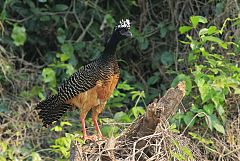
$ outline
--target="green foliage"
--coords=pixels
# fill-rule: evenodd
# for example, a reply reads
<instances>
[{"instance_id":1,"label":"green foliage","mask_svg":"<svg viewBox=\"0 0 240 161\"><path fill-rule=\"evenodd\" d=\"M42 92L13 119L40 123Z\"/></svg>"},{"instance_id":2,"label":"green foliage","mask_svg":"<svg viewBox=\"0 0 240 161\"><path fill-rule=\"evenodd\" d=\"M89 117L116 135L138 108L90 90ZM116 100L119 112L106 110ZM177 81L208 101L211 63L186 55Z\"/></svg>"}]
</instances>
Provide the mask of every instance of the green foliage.
<instances>
[{"instance_id":1,"label":"green foliage","mask_svg":"<svg viewBox=\"0 0 240 161\"><path fill-rule=\"evenodd\" d=\"M111 137L116 137L119 133L120 128L116 126L112 125L114 126L110 125L106 125L102 127L101 130L102 134L105 136L110 138Z\"/></svg>"},{"instance_id":2,"label":"green foliage","mask_svg":"<svg viewBox=\"0 0 240 161\"><path fill-rule=\"evenodd\" d=\"M177 140L172 140L172 145L173 143L176 148L177 150L178 148L178 152L173 152L175 151L170 150L170 152L173 158L175 158L179 160L179 161L186 160L193 160L193 155L190 149L186 146L184 146L180 145L179 141Z\"/></svg>"},{"instance_id":3,"label":"green foliage","mask_svg":"<svg viewBox=\"0 0 240 161\"><path fill-rule=\"evenodd\" d=\"M236 66L236 62L229 61L237 56L234 51L230 51L236 47L240 47L234 42L230 41L226 41L220 38L223 33L224 35L224 28L226 25L227 21L231 21L235 22L239 19L228 19L224 22L223 26L220 30L215 26L211 26L207 28L198 29L198 24L201 23L206 24L207 22L206 18L199 16L191 16L190 18L192 26L186 26L180 27L179 31L182 33L185 33L193 29L199 30L198 35L194 37L192 36L186 35L186 38L190 41L181 41L185 44L189 44L191 48L188 58L188 62L193 68L190 69L191 72L189 76L182 74L178 75L173 81L172 85L176 85L180 81L185 80L187 93L194 100L192 106L190 110L184 114L179 113L174 118L178 120L183 120L185 124L191 127L193 126L195 122L199 123L204 120L200 119L203 117L205 118L205 122L212 131L214 129L223 134L225 134L224 126L226 118L226 111L227 107L225 103L225 99L231 94L239 94L240 76L240 69ZM218 53L219 49L227 54ZM197 89L199 92L199 94L194 92L196 91L192 89ZM193 88L192 86L192 82L194 82Z\"/></svg>"},{"instance_id":4,"label":"green foliage","mask_svg":"<svg viewBox=\"0 0 240 161\"><path fill-rule=\"evenodd\" d=\"M54 152L60 155L61 157L61 158L65 159L69 158L70 154L70 146L71 142L75 140L81 143L85 143L84 142L81 138L80 140L80 135L77 133L65 133L65 136L55 139L54 144L50 146L53 152ZM64 130L62 129L67 126L71 126L73 125L69 122L65 121L61 121L59 125L54 126L51 130L56 132L60 132Z\"/></svg>"},{"instance_id":5,"label":"green foliage","mask_svg":"<svg viewBox=\"0 0 240 161\"><path fill-rule=\"evenodd\" d=\"M131 101L135 102L133 107L132 107L130 111L126 112L128 113L122 111L120 112L116 112L114 116L114 119L118 122L123 122L127 123L131 122L140 115L141 115L145 112L144 111L143 107L139 106L139 104L144 104L142 105L146 106L144 100L145 96L144 91L136 91L135 89L125 82L118 84L116 89L113 93L112 97L107 105L108 106L111 108L115 108L116 107L120 108L124 106L124 101L127 102L131 102ZM130 94L125 94L126 92L126 91ZM121 92L122 89L125 92Z\"/></svg>"},{"instance_id":6,"label":"green foliage","mask_svg":"<svg viewBox=\"0 0 240 161\"><path fill-rule=\"evenodd\" d=\"M138 91L133 87L129 85L126 81L125 81L118 84L106 106L109 110L115 110L120 112L115 112L114 116L113 114L113 119L105 119L105 122L112 123L112 124L119 123L130 123L141 115L143 115L145 111L143 107L146 107L145 102L145 95L144 91ZM113 136L117 136L119 131L119 127L115 126L104 125L101 129L102 133L106 135L105 136L109 137ZM125 108L126 104L133 104L133 107L130 108L130 110L122 110Z\"/></svg>"},{"instance_id":7,"label":"green foliage","mask_svg":"<svg viewBox=\"0 0 240 161\"><path fill-rule=\"evenodd\" d=\"M191 132L189 132L189 134L193 139L197 140L201 143L205 145L209 145L213 144L213 141L209 139L204 138L195 133Z\"/></svg>"},{"instance_id":8,"label":"green foliage","mask_svg":"<svg viewBox=\"0 0 240 161\"><path fill-rule=\"evenodd\" d=\"M36 152L32 152L31 157L32 157L32 161L42 161L40 154Z\"/></svg>"},{"instance_id":9,"label":"green foliage","mask_svg":"<svg viewBox=\"0 0 240 161\"><path fill-rule=\"evenodd\" d=\"M145 102L149 103L155 98L163 94L170 84L174 87L181 79L186 81L188 98L190 102L190 109L185 113L178 113L174 119L176 125L182 126L186 124L190 127L198 128L207 127L224 132L224 124L228 110L225 100L232 96L240 93L239 86L239 68L237 62L240 51L240 40L234 36L238 30L232 30L235 34L229 34L230 21L235 28L239 27L240 19L232 20L228 19L224 23L222 28L217 27L220 21L214 21L217 15L217 20L221 20L220 14L225 13L226 1L209 1L198 5L192 13L188 7L184 11L180 2L175 10L168 9L169 3L158 5L159 1L150 1L148 8L144 4L134 0L120 1L97 1L93 0L83 1L57 1L40 0L36 1L26 0L22 1L16 0L0 1L0 70L0 92L1 96L0 111L0 122L4 125L0 146L0 160L44 160L48 159L57 160L65 160L69 155L68 147L71 139L78 138L80 134L79 116L77 112L70 113L72 126L58 125L51 130L41 128L36 117L36 112L32 113L38 98L43 99L48 95L50 90L52 94L56 93L57 85L67 78L80 67L97 57L103 51L105 35L109 35L116 23L123 18L129 18L133 22L131 29L134 38L120 44L117 50L117 55L121 69L121 82L113 94L105 109L103 119L98 120L104 125L100 127L104 135L108 137L117 135L128 124L144 112ZM192 25L182 26L179 30L181 34L188 34L182 44L177 43L179 36L176 31L176 25L187 21L184 17L204 12L206 16L212 18L211 23L207 23L206 18L199 16L192 16L189 21ZM186 150L175 157L181 159L187 158L188 153ZM17 117L21 118L18 129L14 129L17 125L14 121ZM182 73L178 71L184 65L189 70ZM53 153L48 151L49 145L55 145ZM188 46L192 47L184 60L182 53L189 51ZM12 63L6 63L5 56L11 59ZM19 107L19 104L26 101L26 105ZM26 109L31 109L30 113L26 116ZM64 135L65 129L69 132L68 136ZM6 101L14 102L9 106ZM34 131L40 134L36 138ZM62 138L55 142L54 138ZM29 122L26 117L31 117ZM87 119L87 124L92 125Z\"/></svg>"},{"instance_id":10,"label":"green foliage","mask_svg":"<svg viewBox=\"0 0 240 161\"><path fill-rule=\"evenodd\" d=\"M63 137L58 138L54 141L54 145L51 145L52 151L60 154L61 156L61 158L66 159L70 157L70 149L71 141L76 140L81 143L83 143L83 140L79 139L79 135L77 134L75 134L65 133L65 136Z\"/></svg>"},{"instance_id":11,"label":"green foliage","mask_svg":"<svg viewBox=\"0 0 240 161\"><path fill-rule=\"evenodd\" d=\"M25 27L20 27L16 25L18 24L15 24L13 28L13 30L11 36L15 45L17 46L24 45L25 42L27 37L26 35L26 31Z\"/></svg>"}]
</instances>

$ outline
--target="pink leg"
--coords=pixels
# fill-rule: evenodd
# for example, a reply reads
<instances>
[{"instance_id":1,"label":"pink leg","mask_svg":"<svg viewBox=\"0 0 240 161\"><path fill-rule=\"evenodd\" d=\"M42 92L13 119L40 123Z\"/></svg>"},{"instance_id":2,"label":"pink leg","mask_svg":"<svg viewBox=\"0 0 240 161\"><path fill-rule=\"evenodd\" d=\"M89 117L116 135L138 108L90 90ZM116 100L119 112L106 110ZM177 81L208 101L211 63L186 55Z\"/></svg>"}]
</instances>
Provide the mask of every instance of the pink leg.
<instances>
[{"instance_id":1,"label":"pink leg","mask_svg":"<svg viewBox=\"0 0 240 161\"><path fill-rule=\"evenodd\" d=\"M102 134L97 121L98 115L97 111L93 110L92 113L92 120L96 129L96 130L98 134L98 138L103 139L105 139L103 135Z\"/></svg>"},{"instance_id":2,"label":"pink leg","mask_svg":"<svg viewBox=\"0 0 240 161\"><path fill-rule=\"evenodd\" d=\"M82 129L83 135L84 141L87 135L85 125L85 118L80 118L82 125Z\"/></svg>"},{"instance_id":3,"label":"pink leg","mask_svg":"<svg viewBox=\"0 0 240 161\"><path fill-rule=\"evenodd\" d=\"M84 141L89 140L95 140L95 137L93 136L88 136L86 132L85 123L85 116L80 118L82 124L82 128L83 136Z\"/></svg>"}]
</instances>

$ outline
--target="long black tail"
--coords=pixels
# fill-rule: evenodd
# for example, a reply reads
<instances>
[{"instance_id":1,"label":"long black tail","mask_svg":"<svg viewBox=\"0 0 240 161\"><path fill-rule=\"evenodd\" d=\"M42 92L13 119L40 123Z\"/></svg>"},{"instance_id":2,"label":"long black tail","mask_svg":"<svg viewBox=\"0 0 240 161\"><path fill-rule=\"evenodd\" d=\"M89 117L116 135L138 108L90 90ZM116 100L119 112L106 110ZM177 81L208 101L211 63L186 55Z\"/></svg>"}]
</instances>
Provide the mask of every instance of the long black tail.
<instances>
[{"instance_id":1,"label":"long black tail","mask_svg":"<svg viewBox=\"0 0 240 161\"><path fill-rule=\"evenodd\" d=\"M41 102L37 105L37 109L40 110L38 114L40 115L38 116L42 119L43 123L43 126L48 127L46 126L52 124L52 122L57 121L58 121L67 110L68 106L60 101L58 95L53 95L51 96L45 100Z\"/></svg>"}]
</instances>

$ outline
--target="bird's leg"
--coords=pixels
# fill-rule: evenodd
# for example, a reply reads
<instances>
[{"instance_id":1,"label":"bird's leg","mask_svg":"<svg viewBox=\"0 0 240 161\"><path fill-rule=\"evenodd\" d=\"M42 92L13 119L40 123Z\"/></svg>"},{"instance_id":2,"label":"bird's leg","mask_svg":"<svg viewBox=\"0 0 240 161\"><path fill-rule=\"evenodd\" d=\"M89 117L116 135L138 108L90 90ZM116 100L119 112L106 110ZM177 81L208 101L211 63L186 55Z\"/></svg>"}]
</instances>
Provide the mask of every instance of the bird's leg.
<instances>
[{"instance_id":1,"label":"bird's leg","mask_svg":"<svg viewBox=\"0 0 240 161\"><path fill-rule=\"evenodd\" d=\"M83 136L84 141L89 140L95 140L95 137L93 136L88 136L86 132L85 121L86 114L84 115L80 115L80 119L82 124L82 128Z\"/></svg>"},{"instance_id":2,"label":"bird's leg","mask_svg":"<svg viewBox=\"0 0 240 161\"><path fill-rule=\"evenodd\" d=\"M105 140L104 136L102 134L98 124L97 120L99 113L95 110L93 110L92 113L92 120L96 129L98 136L98 138L104 139Z\"/></svg>"}]
</instances>

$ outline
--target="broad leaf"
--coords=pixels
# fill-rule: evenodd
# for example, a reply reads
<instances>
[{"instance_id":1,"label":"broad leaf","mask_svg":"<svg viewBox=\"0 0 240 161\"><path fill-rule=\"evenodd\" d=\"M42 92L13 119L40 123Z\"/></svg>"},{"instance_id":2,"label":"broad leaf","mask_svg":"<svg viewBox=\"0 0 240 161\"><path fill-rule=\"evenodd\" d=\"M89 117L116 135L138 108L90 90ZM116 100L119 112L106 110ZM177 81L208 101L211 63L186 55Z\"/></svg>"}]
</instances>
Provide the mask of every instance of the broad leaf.
<instances>
[{"instance_id":1,"label":"broad leaf","mask_svg":"<svg viewBox=\"0 0 240 161\"><path fill-rule=\"evenodd\" d=\"M194 114L193 113L189 111L190 112L188 112L184 115L183 119L186 125L189 125L187 126L192 127L194 125L195 121L196 120L192 118L194 118Z\"/></svg>"},{"instance_id":2,"label":"broad leaf","mask_svg":"<svg viewBox=\"0 0 240 161\"><path fill-rule=\"evenodd\" d=\"M192 16L191 15L190 20L194 28L196 28L199 22L203 23L207 23L208 22L206 18L201 16Z\"/></svg>"},{"instance_id":3,"label":"broad leaf","mask_svg":"<svg viewBox=\"0 0 240 161\"><path fill-rule=\"evenodd\" d=\"M118 121L116 122L121 122L130 123L131 121L130 117L124 112L120 111L122 112L119 112L115 113L114 118L114 120Z\"/></svg>"},{"instance_id":4,"label":"broad leaf","mask_svg":"<svg viewBox=\"0 0 240 161\"><path fill-rule=\"evenodd\" d=\"M215 129L219 132L223 134L225 134L225 130L223 126L220 122L216 116L217 115L210 115L210 120L211 118L212 125L214 128Z\"/></svg>"},{"instance_id":5,"label":"broad leaf","mask_svg":"<svg viewBox=\"0 0 240 161\"><path fill-rule=\"evenodd\" d=\"M183 34L191 30L192 29L194 28L190 26L181 26L179 29L180 34Z\"/></svg>"},{"instance_id":6,"label":"broad leaf","mask_svg":"<svg viewBox=\"0 0 240 161\"><path fill-rule=\"evenodd\" d=\"M215 108L216 107L212 104L206 104L208 105L204 105L203 108L205 112L209 115L213 114L213 112Z\"/></svg>"},{"instance_id":7,"label":"broad leaf","mask_svg":"<svg viewBox=\"0 0 240 161\"><path fill-rule=\"evenodd\" d=\"M172 65L174 62L174 54L167 51L164 51L161 55L161 60L162 64L167 65L165 66L169 65Z\"/></svg>"},{"instance_id":8,"label":"broad leaf","mask_svg":"<svg viewBox=\"0 0 240 161\"><path fill-rule=\"evenodd\" d=\"M16 25L18 24L15 24L12 32L11 36L14 41L13 41L16 46L24 45L25 42L27 38L26 34L26 30L24 26L22 27Z\"/></svg>"}]
</instances>

